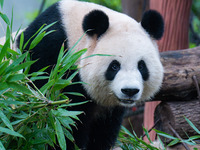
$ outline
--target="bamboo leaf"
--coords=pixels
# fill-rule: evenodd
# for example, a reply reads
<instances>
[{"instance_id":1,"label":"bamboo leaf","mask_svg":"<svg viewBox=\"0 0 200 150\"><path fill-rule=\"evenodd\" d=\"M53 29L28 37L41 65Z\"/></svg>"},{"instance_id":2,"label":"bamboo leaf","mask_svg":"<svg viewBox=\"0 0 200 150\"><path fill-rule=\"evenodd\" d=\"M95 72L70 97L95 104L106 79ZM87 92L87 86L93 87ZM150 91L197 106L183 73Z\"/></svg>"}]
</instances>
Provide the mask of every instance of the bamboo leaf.
<instances>
[{"instance_id":1,"label":"bamboo leaf","mask_svg":"<svg viewBox=\"0 0 200 150\"><path fill-rule=\"evenodd\" d=\"M18 57L18 59L15 59L11 65L8 65L10 66L6 68L5 73L8 73L12 71L13 67L17 66L18 65L22 62L23 62L23 61L27 55L29 53L27 52Z\"/></svg>"},{"instance_id":2,"label":"bamboo leaf","mask_svg":"<svg viewBox=\"0 0 200 150\"><path fill-rule=\"evenodd\" d=\"M44 23L36 32L34 35L33 34L31 38L29 38L29 40L24 44L23 49L27 49L27 46L32 39L39 33L37 32L40 32L45 25Z\"/></svg>"},{"instance_id":3,"label":"bamboo leaf","mask_svg":"<svg viewBox=\"0 0 200 150\"><path fill-rule=\"evenodd\" d=\"M1 9L2 7L3 9L4 0L0 0Z\"/></svg>"},{"instance_id":4,"label":"bamboo leaf","mask_svg":"<svg viewBox=\"0 0 200 150\"><path fill-rule=\"evenodd\" d=\"M10 22L7 16L7 15L4 14L0 12L0 15L3 20L4 20L7 25L10 25Z\"/></svg>"},{"instance_id":5,"label":"bamboo leaf","mask_svg":"<svg viewBox=\"0 0 200 150\"><path fill-rule=\"evenodd\" d=\"M14 130L9 120L3 112L3 111L0 110L0 117L4 123L9 129Z\"/></svg>"},{"instance_id":6,"label":"bamboo leaf","mask_svg":"<svg viewBox=\"0 0 200 150\"><path fill-rule=\"evenodd\" d=\"M13 82L21 80L24 80L25 79L25 75L23 74L13 74L15 75L10 75L7 79L8 82Z\"/></svg>"},{"instance_id":7,"label":"bamboo leaf","mask_svg":"<svg viewBox=\"0 0 200 150\"><path fill-rule=\"evenodd\" d=\"M190 120L185 117L184 116L185 119L192 128L199 134L200 134L200 132L196 127Z\"/></svg>"},{"instance_id":8,"label":"bamboo leaf","mask_svg":"<svg viewBox=\"0 0 200 150\"><path fill-rule=\"evenodd\" d=\"M66 142L64 134L63 129L58 119L56 117L55 120L55 129L58 140L58 142L62 150L66 150Z\"/></svg>"},{"instance_id":9,"label":"bamboo leaf","mask_svg":"<svg viewBox=\"0 0 200 150\"><path fill-rule=\"evenodd\" d=\"M146 135L148 140L149 140L150 143L152 143L152 142L149 135L148 130L146 130L143 126L143 129Z\"/></svg>"},{"instance_id":10,"label":"bamboo leaf","mask_svg":"<svg viewBox=\"0 0 200 150\"><path fill-rule=\"evenodd\" d=\"M8 48L10 48L11 35L11 31L10 30L9 25L7 25L6 34L6 41L10 41L9 42Z\"/></svg>"},{"instance_id":11,"label":"bamboo leaf","mask_svg":"<svg viewBox=\"0 0 200 150\"><path fill-rule=\"evenodd\" d=\"M71 141L74 142L74 137L73 136L67 129L63 128L65 136Z\"/></svg>"},{"instance_id":12,"label":"bamboo leaf","mask_svg":"<svg viewBox=\"0 0 200 150\"><path fill-rule=\"evenodd\" d=\"M25 139L24 136L23 136L17 132L11 130L7 128L1 127L0 128L0 132L1 132L14 136L20 137Z\"/></svg>"},{"instance_id":13,"label":"bamboo leaf","mask_svg":"<svg viewBox=\"0 0 200 150\"><path fill-rule=\"evenodd\" d=\"M180 142L180 140L178 139L174 139L174 140L170 142L167 146L172 146Z\"/></svg>"},{"instance_id":14,"label":"bamboo leaf","mask_svg":"<svg viewBox=\"0 0 200 150\"><path fill-rule=\"evenodd\" d=\"M3 61L0 65L0 75L4 74L5 73L5 69L9 66L9 60L5 61Z\"/></svg>"},{"instance_id":15,"label":"bamboo leaf","mask_svg":"<svg viewBox=\"0 0 200 150\"><path fill-rule=\"evenodd\" d=\"M174 139L172 140L178 139L168 134L158 130L154 129L152 130L155 130L158 135L171 139Z\"/></svg>"},{"instance_id":16,"label":"bamboo leaf","mask_svg":"<svg viewBox=\"0 0 200 150\"><path fill-rule=\"evenodd\" d=\"M48 25L44 24L43 28L41 30L38 34L40 34L52 26L58 22L56 21ZM52 30L48 32L54 31L55 30Z\"/></svg>"},{"instance_id":17,"label":"bamboo leaf","mask_svg":"<svg viewBox=\"0 0 200 150\"><path fill-rule=\"evenodd\" d=\"M1 63L6 54L7 48L9 48L9 44L10 42L11 41L7 40L6 41L0 52L0 61Z\"/></svg>"},{"instance_id":18,"label":"bamboo leaf","mask_svg":"<svg viewBox=\"0 0 200 150\"><path fill-rule=\"evenodd\" d=\"M13 72L16 72L20 70L24 69L31 66L32 64L36 62L37 61L27 61L23 63L14 67L9 71Z\"/></svg>"},{"instance_id":19,"label":"bamboo leaf","mask_svg":"<svg viewBox=\"0 0 200 150\"><path fill-rule=\"evenodd\" d=\"M0 142L0 150L6 150L1 141Z\"/></svg>"},{"instance_id":20,"label":"bamboo leaf","mask_svg":"<svg viewBox=\"0 0 200 150\"><path fill-rule=\"evenodd\" d=\"M31 43L29 49L30 50L34 48L34 47L38 45L38 43L42 40L45 35L45 32L41 32L43 33L37 35Z\"/></svg>"},{"instance_id":21,"label":"bamboo leaf","mask_svg":"<svg viewBox=\"0 0 200 150\"><path fill-rule=\"evenodd\" d=\"M54 85L55 81L56 80L52 80L50 81L40 88L40 90L44 95L48 89Z\"/></svg>"},{"instance_id":22,"label":"bamboo leaf","mask_svg":"<svg viewBox=\"0 0 200 150\"><path fill-rule=\"evenodd\" d=\"M8 87L12 88L17 91L21 92L25 94L31 95L32 93L28 88L22 85L18 84L14 82L7 82Z\"/></svg>"},{"instance_id":23,"label":"bamboo leaf","mask_svg":"<svg viewBox=\"0 0 200 150\"><path fill-rule=\"evenodd\" d=\"M20 45L19 46L20 50L23 50L24 38L24 33L22 32L20 36Z\"/></svg>"}]
</instances>

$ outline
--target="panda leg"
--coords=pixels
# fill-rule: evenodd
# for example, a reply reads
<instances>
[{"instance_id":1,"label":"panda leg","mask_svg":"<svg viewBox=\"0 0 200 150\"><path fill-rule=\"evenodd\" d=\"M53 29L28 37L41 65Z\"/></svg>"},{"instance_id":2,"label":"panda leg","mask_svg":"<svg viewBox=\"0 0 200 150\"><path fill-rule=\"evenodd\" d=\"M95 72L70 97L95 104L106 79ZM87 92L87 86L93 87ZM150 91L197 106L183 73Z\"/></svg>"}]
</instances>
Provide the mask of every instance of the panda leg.
<instances>
[{"instance_id":1,"label":"panda leg","mask_svg":"<svg viewBox=\"0 0 200 150\"><path fill-rule=\"evenodd\" d=\"M93 121L92 126L90 133L88 147L87 145L87 150L110 150L110 148L114 146L116 140L119 132L123 117L125 109L121 107L116 107L111 111L107 109L105 113L101 116L97 118Z\"/></svg>"}]
</instances>

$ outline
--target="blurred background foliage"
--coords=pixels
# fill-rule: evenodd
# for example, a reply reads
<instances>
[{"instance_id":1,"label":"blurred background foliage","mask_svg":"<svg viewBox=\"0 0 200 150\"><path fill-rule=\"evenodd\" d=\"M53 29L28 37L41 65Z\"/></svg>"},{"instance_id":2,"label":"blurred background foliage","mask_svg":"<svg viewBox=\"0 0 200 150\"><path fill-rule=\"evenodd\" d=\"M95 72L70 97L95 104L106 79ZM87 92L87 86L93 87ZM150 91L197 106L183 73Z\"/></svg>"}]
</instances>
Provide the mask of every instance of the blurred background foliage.
<instances>
[{"instance_id":1,"label":"blurred background foliage","mask_svg":"<svg viewBox=\"0 0 200 150\"><path fill-rule=\"evenodd\" d=\"M4 6L4 10L2 11L10 16L11 16L12 9L13 7L14 17L14 22L13 31L17 30L21 25L23 29L25 27L29 24L29 23L43 11L51 5L60 0L28 0L30 1L22 0L6 0ZM191 8L190 27L189 35L190 43L190 48L200 45L200 1L198 0L193 0L192 9ZM114 0L110 1L106 0L81 0L79 1L84 1L93 2L110 8L120 12L122 11L122 7L121 2L123 0ZM6 28L1 19L0 20L0 36L1 38L4 34L5 36L5 30Z\"/></svg>"},{"instance_id":2,"label":"blurred background foliage","mask_svg":"<svg viewBox=\"0 0 200 150\"><path fill-rule=\"evenodd\" d=\"M200 45L200 1L198 0L193 0L191 13L190 22L190 30L189 34L190 42L190 47L194 47L198 45Z\"/></svg>"}]
</instances>

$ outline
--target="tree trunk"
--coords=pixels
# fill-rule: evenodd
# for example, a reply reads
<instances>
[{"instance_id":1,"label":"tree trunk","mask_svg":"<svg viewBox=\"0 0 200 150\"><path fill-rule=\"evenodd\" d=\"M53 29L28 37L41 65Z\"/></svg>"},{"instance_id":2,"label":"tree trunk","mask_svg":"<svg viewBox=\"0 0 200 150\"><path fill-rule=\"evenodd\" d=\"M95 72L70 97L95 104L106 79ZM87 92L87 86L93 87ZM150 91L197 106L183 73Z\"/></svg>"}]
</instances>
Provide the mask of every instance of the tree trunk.
<instances>
[{"instance_id":1,"label":"tree trunk","mask_svg":"<svg viewBox=\"0 0 200 150\"><path fill-rule=\"evenodd\" d=\"M198 91L197 87L200 83L200 60L199 62L200 56L200 47L195 47L197 48L182 50L176 51L162 52L161 55L161 60L164 67L165 72L162 87L160 91L154 99L158 100L158 99L163 101L182 100L190 100L196 98L197 98L197 91ZM197 83L195 84L194 76L196 79Z\"/></svg>"},{"instance_id":2,"label":"tree trunk","mask_svg":"<svg viewBox=\"0 0 200 150\"><path fill-rule=\"evenodd\" d=\"M142 15L143 14L146 9L147 11L149 4L149 0L122 0L122 12L130 16L139 22L141 21Z\"/></svg>"},{"instance_id":3,"label":"tree trunk","mask_svg":"<svg viewBox=\"0 0 200 150\"><path fill-rule=\"evenodd\" d=\"M163 38L159 41L158 45L159 45L161 51L171 50L175 50L184 49L188 48L189 44L189 34L188 36L189 27L190 7L191 9L192 0L150 0L150 9L154 9L159 11L162 15L164 17L165 23L165 30Z\"/></svg>"},{"instance_id":4,"label":"tree trunk","mask_svg":"<svg viewBox=\"0 0 200 150\"><path fill-rule=\"evenodd\" d=\"M196 128L200 130L200 120L199 122L200 115L200 111L199 107L200 105L200 101L198 100L194 100L192 101L167 102L163 102L159 104L156 108L154 115L154 117L155 121L160 120L156 126L155 128L158 130L162 131L176 137L177 132L181 138L187 138L191 136L197 135L197 134L193 128L188 124L184 117L185 117L191 121L196 127ZM171 141L170 139L166 139L162 137L161 137L163 142L165 142L167 143ZM173 132L173 128L175 131L176 133Z\"/></svg>"},{"instance_id":5,"label":"tree trunk","mask_svg":"<svg viewBox=\"0 0 200 150\"><path fill-rule=\"evenodd\" d=\"M184 49L188 48L188 40L189 20L190 11L192 0L150 0L150 9L152 9L156 10L161 13L164 19L165 23L165 30L163 38L158 42L158 44L160 51L173 50ZM160 103L158 102L148 102L145 104L144 119L144 127L148 129L151 128L154 124L153 118L155 107ZM153 141L154 140L156 135L154 131L150 133L150 137ZM148 142L147 138L144 140Z\"/></svg>"}]
</instances>

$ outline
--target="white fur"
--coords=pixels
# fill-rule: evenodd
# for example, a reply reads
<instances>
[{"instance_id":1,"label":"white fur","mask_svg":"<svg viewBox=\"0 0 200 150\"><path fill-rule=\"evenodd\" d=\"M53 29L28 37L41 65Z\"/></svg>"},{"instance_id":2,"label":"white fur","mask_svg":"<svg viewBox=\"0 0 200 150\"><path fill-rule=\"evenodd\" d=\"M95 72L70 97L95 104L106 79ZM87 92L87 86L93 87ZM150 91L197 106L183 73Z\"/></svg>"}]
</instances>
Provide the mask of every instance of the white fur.
<instances>
[{"instance_id":1,"label":"white fur","mask_svg":"<svg viewBox=\"0 0 200 150\"><path fill-rule=\"evenodd\" d=\"M93 99L98 103L102 105L109 106L120 105L127 106L131 106L135 104L128 105L122 103L117 99L128 99L121 91L122 88L137 88L141 91L130 99L137 101L143 101L151 98L159 89L161 85L163 77L163 69L159 57L157 45L144 30L138 22L124 14L116 12L105 7L91 3L65 0L60 2L60 8L63 19L63 25L66 30L68 37L68 43L69 47L72 47L80 37L84 34L82 28L82 20L86 14L95 9L104 11L109 16L109 27L105 34L104 34L96 41L95 37L84 36L83 38L76 48L80 50L84 48L89 48L86 54L81 57L83 58L92 54L109 54L115 56L97 56L81 60L79 64L81 68L80 73L82 80L87 83L84 87L91 97ZM105 73L112 60L118 60L121 64L121 70L117 74L113 81L106 81L105 77ZM140 73L136 66L141 59L144 60L149 71L150 76L147 81L143 81Z\"/></svg>"}]
</instances>

